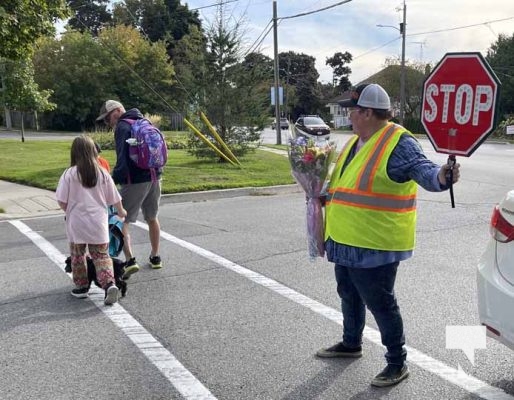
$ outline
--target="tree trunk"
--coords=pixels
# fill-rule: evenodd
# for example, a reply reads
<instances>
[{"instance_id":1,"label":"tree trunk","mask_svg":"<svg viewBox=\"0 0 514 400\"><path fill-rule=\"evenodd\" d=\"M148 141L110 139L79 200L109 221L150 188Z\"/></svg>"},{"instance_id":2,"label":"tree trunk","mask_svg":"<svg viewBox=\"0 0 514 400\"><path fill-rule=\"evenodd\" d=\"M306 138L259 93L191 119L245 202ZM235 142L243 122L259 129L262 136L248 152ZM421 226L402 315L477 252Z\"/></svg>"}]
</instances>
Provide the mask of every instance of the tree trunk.
<instances>
[{"instance_id":1,"label":"tree trunk","mask_svg":"<svg viewBox=\"0 0 514 400\"><path fill-rule=\"evenodd\" d=\"M10 111L7 107L4 107L5 121L5 125L8 130L12 129L12 123Z\"/></svg>"},{"instance_id":2,"label":"tree trunk","mask_svg":"<svg viewBox=\"0 0 514 400\"><path fill-rule=\"evenodd\" d=\"M21 141L23 142L25 141L24 134L24 113L25 112L21 111Z\"/></svg>"}]
</instances>

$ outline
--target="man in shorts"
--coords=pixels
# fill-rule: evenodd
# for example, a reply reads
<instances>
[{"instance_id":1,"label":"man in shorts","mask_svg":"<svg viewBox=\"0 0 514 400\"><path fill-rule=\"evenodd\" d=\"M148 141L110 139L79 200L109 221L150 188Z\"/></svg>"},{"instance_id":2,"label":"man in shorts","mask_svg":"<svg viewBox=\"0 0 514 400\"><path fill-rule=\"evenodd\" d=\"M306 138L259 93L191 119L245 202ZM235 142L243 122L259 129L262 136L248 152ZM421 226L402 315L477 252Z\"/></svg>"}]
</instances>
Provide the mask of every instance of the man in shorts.
<instances>
[{"instance_id":1,"label":"man in shorts","mask_svg":"<svg viewBox=\"0 0 514 400\"><path fill-rule=\"evenodd\" d=\"M126 111L123 105L115 100L107 100L102 107L97 121L102 121L114 130L117 160L112 172L113 181L121 186L120 193L122 197L123 206L127 212L123 226L123 231L125 244L123 249L127 264L125 268L124 280L140 270L132 250L129 229L130 223L136 222L140 208L142 210L143 216L148 225L151 248L149 259L150 266L154 269L162 268L162 262L159 254L160 238L160 226L158 218L158 213L161 190L161 179L162 169L156 170L156 177L152 178L151 170L139 168L129 157L129 144L126 139L131 138L131 125L126 119L135 120L145 118L136 107Z\"/></svg>"}]
</instances>

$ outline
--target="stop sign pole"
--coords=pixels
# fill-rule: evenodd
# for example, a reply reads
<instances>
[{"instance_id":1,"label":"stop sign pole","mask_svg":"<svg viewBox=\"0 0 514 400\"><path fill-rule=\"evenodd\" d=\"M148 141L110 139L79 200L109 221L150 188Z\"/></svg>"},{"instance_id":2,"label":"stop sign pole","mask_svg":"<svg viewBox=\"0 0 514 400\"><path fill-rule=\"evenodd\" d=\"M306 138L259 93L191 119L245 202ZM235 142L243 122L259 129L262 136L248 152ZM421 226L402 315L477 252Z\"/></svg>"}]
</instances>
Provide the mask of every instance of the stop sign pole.
<instances>
[{"instance_id":1,"label":"stop sign pole","mask_svg":"<svg viewBox=\"0 0 514 400\"><path fill-rule=\"evenodd\" d=\"M449 154L448 163L450 167L450 171L447 181L449 185L452 207L455 208L453 193L453 167L456 162L456 154L468 157L473 153L494 129L496 122L499 93L501 83L483 56L478 52L464 52L462 53L447 53L425 80L423 88L421 115L421 121L430 140L436 152Z\"/></svg>"}]
</instances>

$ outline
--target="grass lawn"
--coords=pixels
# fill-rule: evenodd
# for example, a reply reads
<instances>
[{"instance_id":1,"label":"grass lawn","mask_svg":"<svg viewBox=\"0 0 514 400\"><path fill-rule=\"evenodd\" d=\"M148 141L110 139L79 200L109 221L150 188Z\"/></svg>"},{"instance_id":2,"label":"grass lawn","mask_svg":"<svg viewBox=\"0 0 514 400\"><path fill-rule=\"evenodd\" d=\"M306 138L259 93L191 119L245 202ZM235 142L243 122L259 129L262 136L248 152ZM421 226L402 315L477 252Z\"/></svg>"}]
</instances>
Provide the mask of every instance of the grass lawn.
<instances>
[{"instance_id":1,"label":"grass lawn","mask_svg":"<svg viewBox=\"0 0 514 400\"><path fill-rule=\"evenodd\" d=\"M188 154L186 150L170 150L168 161L163 173L162 188L162 193L174 193L243 187L259 187L294 183L287 157L264 151L258 150L240 159L242 167L235 167L228 163L220 163L213 160L199 160ZM0 179L51 190L55 190L60 176L69 165L71 141L27 141L23 143L18 140L1 139L2 149L2 155L0 159ZM116 156L114 151L104 150L101 155L110 162L112 168L115 163Z\"/></svg>"}]
</instances>

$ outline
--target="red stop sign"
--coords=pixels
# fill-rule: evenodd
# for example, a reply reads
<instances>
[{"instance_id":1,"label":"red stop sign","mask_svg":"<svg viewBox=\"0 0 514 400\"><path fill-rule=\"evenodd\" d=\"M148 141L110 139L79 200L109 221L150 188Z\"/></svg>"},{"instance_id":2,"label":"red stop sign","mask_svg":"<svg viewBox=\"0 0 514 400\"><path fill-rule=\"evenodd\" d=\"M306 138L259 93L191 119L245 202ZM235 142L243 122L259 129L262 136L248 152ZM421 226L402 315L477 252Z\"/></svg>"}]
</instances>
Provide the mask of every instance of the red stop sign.
<instances>
[{"instance_id":1,"label":"red stop sign","mask_svg":"<svg viewBox=\"0 0 514 400\"><path fill-rule=\"evenodd\" d=\"M429 138L437 152L467 156L471 155L493 130L495 123L495 113L498 102L500 81L480 53L447 53L426 79L424 83L421 119Z\"/></svg>"}]
</instances>

